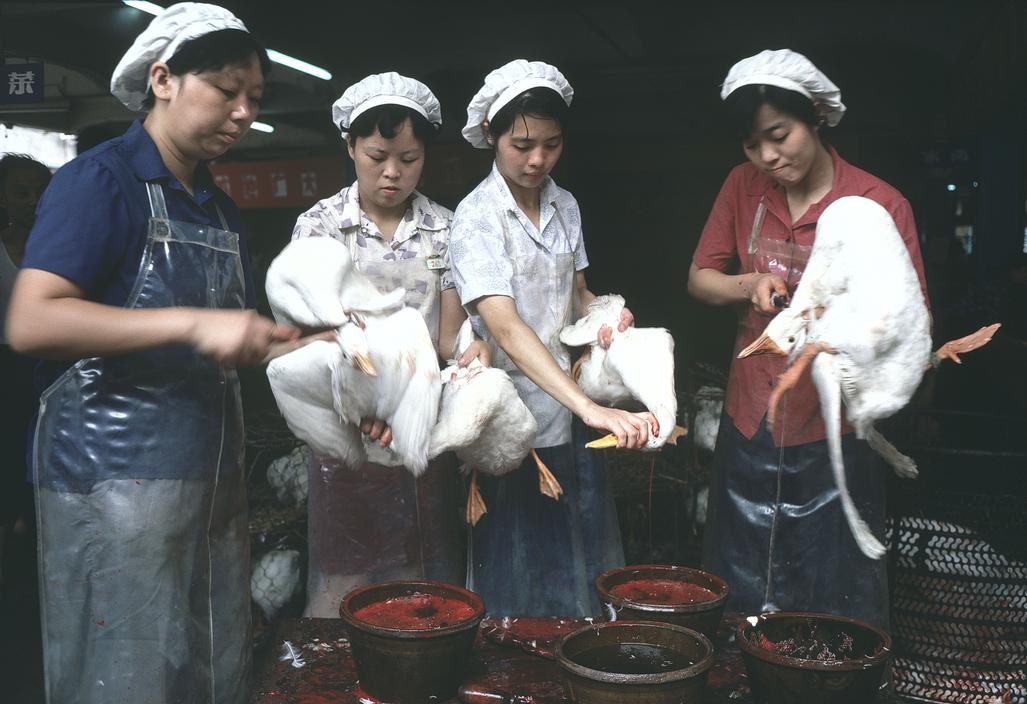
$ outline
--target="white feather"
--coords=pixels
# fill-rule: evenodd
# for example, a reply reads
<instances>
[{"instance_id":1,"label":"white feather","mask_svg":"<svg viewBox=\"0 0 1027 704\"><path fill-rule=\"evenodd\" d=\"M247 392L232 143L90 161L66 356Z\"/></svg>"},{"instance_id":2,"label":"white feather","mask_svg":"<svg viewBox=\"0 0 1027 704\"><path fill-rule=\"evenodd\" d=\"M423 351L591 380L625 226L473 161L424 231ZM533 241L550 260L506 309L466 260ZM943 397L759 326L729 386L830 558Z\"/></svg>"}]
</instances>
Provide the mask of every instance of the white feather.
<instances>
[{"instance_id":1,"label":"white feather","mask_svg":"<svg viewBox=\"0 0 1027 704\"><path fill-rule=\"evenodd\" d=\"M275 492L277 498L281 503L298 507L305 505L308 494L308 469L311 459L308 445L299 445L288 454L275 459L269 464L266 475L269 484Z\"/></svg>"}]
</instances>

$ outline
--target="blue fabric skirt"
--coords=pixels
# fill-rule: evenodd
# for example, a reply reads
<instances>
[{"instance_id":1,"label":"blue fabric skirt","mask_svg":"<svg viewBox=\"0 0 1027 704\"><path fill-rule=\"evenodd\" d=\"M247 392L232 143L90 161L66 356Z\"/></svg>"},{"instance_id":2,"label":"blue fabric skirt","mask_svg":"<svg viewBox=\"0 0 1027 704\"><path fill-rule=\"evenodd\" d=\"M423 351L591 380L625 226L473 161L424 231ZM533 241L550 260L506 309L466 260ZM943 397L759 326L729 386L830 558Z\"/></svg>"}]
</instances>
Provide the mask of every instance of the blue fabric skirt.
<instances>
[{"instance_id":1,"label":"blue fabric skirt","mask_svg":"<svg viewBox=\"0 0 1027 704\"><path fill-rule=\"evenodd\" d=\"M584 425L574 418L571 443L536 450L561 485L564 492L558 502L540 493L536 463L529 455L517 469L501 478L478 474L478 484L488 510L472 532L468 586L483 598L488 616L599 616L600 605L594 584L596 576L625 562L614 502L607 483L605 460L600 452L584 448L587 439Z\"/></svg>"}]
</instances>

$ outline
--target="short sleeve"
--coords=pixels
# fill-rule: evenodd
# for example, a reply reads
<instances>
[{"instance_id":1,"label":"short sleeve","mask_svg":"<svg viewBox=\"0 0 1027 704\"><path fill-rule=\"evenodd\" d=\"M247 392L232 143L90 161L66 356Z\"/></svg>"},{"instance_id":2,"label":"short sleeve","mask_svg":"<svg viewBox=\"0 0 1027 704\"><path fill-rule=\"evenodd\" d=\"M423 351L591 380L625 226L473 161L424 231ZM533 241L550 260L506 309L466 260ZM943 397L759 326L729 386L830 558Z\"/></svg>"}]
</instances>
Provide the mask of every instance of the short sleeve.
<instances>
[{"instance_id":1,"label":"short sleeve","mask_svg":"<svg viewBox=\"0 0 1027 704\"><path fill-rule=\"evenodd\" d=\"M500 218L504 216L502 212L489 207L487 201L476 192L458 206L451 225L449 248L452 277L463 304L467 305L484 296L491 295L513 296L511 282L513 274L512 266L506 256Z\"/></svg>"},{"instance_id":2,"label":"short sleeve","mask_svg":"<svg viewBox=\"0 0 1027 704\"><path fill-rule=\"evenodd\" d=\"M580 209L576 200L573 200L571 206L568 208L570 217L568 225L572 230L576 229L576 233L572 231L569 235L573 237L574 249L574 261L575 271L581 271L585 269L589 266L589 262L586 251Z\"/></svg>"},{"instance_id":3,"label":"short sleeve","mask_svg":"<svg viewBox=\"0 0 1027 704\"><path fill-rule=\"evenodd\" d=\"M738 258L735 221L738 205L738 172L734 171L726 179L715 201L702 232L698 245L693 256L693 262L697 267L712 269L725 273Z\"/></svg>"},{"instance_id":4,"label":"short sleeve","mask_svg":"<svg viewBox=\"0 0 1027 704\"><path fill-rule=\"evenodd\" d=\"M333 232L338 232L338 228L331 223L328 217L327 209L323 201L316 204L308 210L299 215L295 224L291 239L295 240L305 237L332 236Z\"/></svg>"},{"instance_id":5,"label":"short sleeve","mask_svg":"<svg viewBox=\"0 0 1027 704\"><path fill-rule=\"evenodd\" d=\"M23 267L43 270L58 275L80 286L90 299L103 300L102 288L117 275L134 240L141 243L142 239L133 235L124 191L112 173L96 160L86 159L71 162L56 173L38 205L36 220L27 243Z\"/></svg>"}]
</instances>

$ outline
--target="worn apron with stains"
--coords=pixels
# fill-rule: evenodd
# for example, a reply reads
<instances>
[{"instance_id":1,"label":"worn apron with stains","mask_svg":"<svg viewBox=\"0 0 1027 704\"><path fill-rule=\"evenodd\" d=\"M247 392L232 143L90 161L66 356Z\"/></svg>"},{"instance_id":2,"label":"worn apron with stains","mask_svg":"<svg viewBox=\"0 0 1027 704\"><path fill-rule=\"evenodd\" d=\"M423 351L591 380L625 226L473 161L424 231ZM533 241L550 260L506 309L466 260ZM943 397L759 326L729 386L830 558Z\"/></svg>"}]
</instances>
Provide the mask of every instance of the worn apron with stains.
<instances>
[{"instance_id":1,"label":"worn apron with stains","mask_svg":"<svg viewBox=\"0 0 1027 704\"><path fill-rule=\"evenodd\" d=\"M310 554L306 616L336 618L342 597L357 586L397 579L433 579L461 585L464 580L465 560L461 534L458 482L455 457L449 452L431 461L426 472L416 479L389 449L384 450L374 443L366 443L369 461L359 468L348 467L334 458L313 455L309 473L308 537ZM402 287L406 291L405 304L420 310L437 348L440 310L442 259L435 253L429 237L421 235L421 257L391 261L359 261L353 234L346 239L357 268L383 292Z\"/></svg>"},{"instance_id":2,"label":"worn apron with stains","mask_svg":"<svg viewBox=\"0 0 1027 704\"><path fill-rule=\"evenodd\" d=\"M565 491L558 502L540 493L536 465L529 456L515 471L501 477L478 476L479 487L488 511L473 529L468 586L484 598L487 614L501 616L598 616L599 604L593 580L605 570L623 564L623 553L614 503L606 483L606 466L600 453L583 447L587 440L583 425L565 408L522 373L485 330L483 336L492 346L493 365L508 372L521 398L538 421L537 451ZM528 256L510 257L513 270L511 286L519 317L532 328L563 370L570 372L570 351L558 340L561 329L574 321L574 253L552 254L541 250ZM504 243L511 236L503 217ZM567 232L559 210L555 214Z\"/></svg>"},{"instance_id":3,"label":"worn apron with stains","mask_svg":"<svg viewBox=\"0 0 1027 704\"><path fill-rule=\"evenodd\" d=\"M247 504L243 467L243 422L238 376L185 344L78 361L42 395L35 444L35 488L39 528L41 601L46 695L50 704L81 703L216 704L248 701L251 660ZM147 244L127 307L137 309L177 307L241 310L245 304L245 283L236 232L169 219L161 185L147 183L151 212Z\"/></svg>"},{"instance_id":4,"label":"worn apron with stains","mask_svg":"<svg viewBox=\"0 0 1027 704\"><path fill-rule=\"evenodd\" d=\"M740 433L726 413L720 423L704 538L703 567L726 580L731 590L727 608L747 614L786 610L825 612L851 616L885 628L889 627L886 562L865 557L851 536L830 466L826 440L789 446L787 435L770 434L764 421L751 439ZM841 438L848 489L860 513L878 538L884 538L886 472L878 455L850 432ZM793 293L801 278L813 246L760 237L765 207L761 199L748 242L747 270L780 275ZM770 320L747 306L739 325L758 335ZM787 393L780 404L778 429L787 427Z\"/></svg>"}]
</instances>

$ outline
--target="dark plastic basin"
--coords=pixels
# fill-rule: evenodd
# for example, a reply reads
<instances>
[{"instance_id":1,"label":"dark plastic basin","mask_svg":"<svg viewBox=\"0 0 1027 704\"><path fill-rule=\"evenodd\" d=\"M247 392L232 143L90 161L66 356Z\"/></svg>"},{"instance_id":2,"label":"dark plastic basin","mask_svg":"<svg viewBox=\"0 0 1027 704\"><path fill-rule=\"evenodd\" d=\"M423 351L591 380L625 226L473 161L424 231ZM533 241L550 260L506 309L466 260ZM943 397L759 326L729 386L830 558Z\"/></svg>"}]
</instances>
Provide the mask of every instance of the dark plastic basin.
<instances>
[{"instance_id":1,"label":"dark plastic basin","mask_svg":"<svg viewBox=\"0 0 1027 704\"><path fill-rule=\"evenodd\" d=\"M715 638L723 613L728 594L728 585L721 579L713 574L696 569L669 565L635 565L609 570L596 579L596 587L601 599L607 607L607 619L612 620L635 620L654 621L684 626L700 632L711 639ZM699 586L713 593L714 597L708 601L693 603L646 603L612 594L611 589L639 580L663 580Z\"/></svg>"},{"instance_id":2,"label":"dark plastic basin","mask_svg":"<svg viewBox=\"0 0 1027 704\"><path fill-rule=\"evenodd\" d=\"M362 689L370 695L383 701L409 704L445 700L455 697L460 682L463 678L478 626L484 615L484 604L476 594L456 586L433 581L396 581L363 587L346 594L340 606L340 616L346 623ZM400 626L410 614L397 612L394 627L369 623L353 615L362 609L399 597L401 602L414 595L427 595L457 602L468 615L457 622L434 628L413 628Z\"/></svg>"},{"instance_id":3,"label":"dark plastic basin","mask_svg":"<svg viewBox=\"0 0 1027 704\"><path fill-rule=\"evenodd\" d=\"M700 633L681 626L652 622L631 622L618 621L597 624L580 629L564 637L556 648L555 657L565 677L570 698L578 704L699 704L702 700L708 674L713 662L713 648L710 640Z\"/></svg>"},{"instance_id":4,"label":"dark plastic basin","mask_svg":"<svg viewBox=\"0 0 1027 704\"><path fill-rule=\"evenodd\" d=\"M876 700L891 648L891 640L887 633L861 621L834 615L798 612L778 612L756 617L756 625L743 620L737 630L737 641L747 668L755 702L763 704L871 704ZM824 633L833 635L843 631L853 637L855 658L832 662L824 662L785 656L760 647L756 643L761 633L771 641L777 642L790 636L796 626L811 621Z\"/></svg>"}]
</instances>

